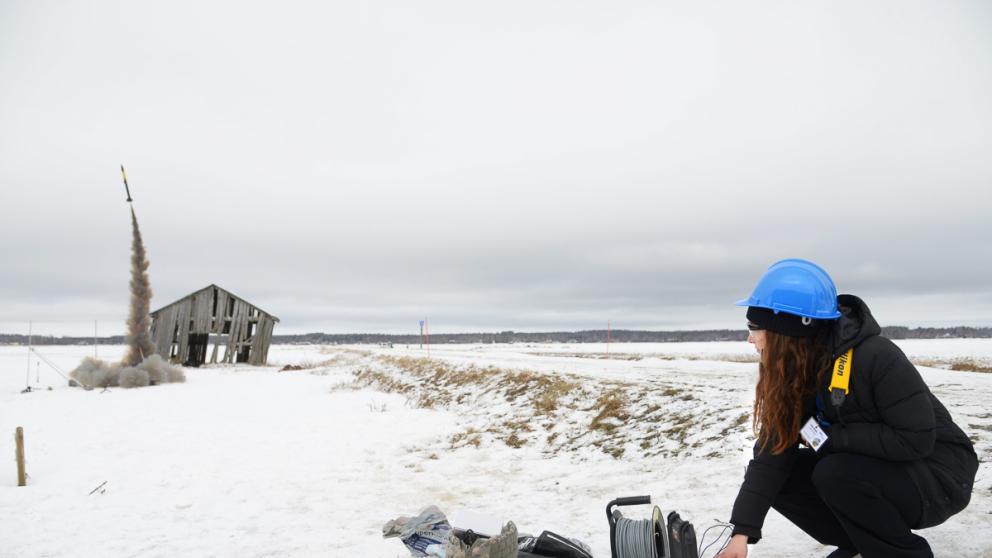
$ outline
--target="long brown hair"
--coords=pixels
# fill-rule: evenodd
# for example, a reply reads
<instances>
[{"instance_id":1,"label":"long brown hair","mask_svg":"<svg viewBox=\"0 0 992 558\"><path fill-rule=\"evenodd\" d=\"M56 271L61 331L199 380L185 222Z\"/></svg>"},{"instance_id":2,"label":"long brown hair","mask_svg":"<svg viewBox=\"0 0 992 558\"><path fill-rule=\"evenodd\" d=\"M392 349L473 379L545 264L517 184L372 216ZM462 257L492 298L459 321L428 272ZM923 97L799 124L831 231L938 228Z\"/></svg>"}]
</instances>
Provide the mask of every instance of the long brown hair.
<instances>
[{"instance_id":1,"label":"long brown hair","mask_svg":"<svg viewBox=\"0 0 992 558\"><path fill-rule=\"evenodd\" d=\"M787 336L765 329L765 343L761 355L754 407L752 428L756 431L760 449L764 451L770 445L773 454L779 454L796 443L803 420L803 403L814 394L830 364L830 358L826 340L823 335L805 338Z\"/></svg>"}]
</instances>

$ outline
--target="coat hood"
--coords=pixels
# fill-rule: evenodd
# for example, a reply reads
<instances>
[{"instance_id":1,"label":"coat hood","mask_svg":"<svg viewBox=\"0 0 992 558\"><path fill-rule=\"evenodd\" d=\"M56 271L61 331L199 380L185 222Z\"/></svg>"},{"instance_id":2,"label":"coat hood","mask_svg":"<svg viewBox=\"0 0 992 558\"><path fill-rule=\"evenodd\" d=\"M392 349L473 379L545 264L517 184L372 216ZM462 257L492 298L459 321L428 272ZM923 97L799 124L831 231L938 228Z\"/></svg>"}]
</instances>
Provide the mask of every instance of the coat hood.
<instances>
[{"instance_id":1,"label":"coat hood","mask_svg":"<svg viewBox=\"0 0 992 558\"><path fill-rule=\"evenodd\" d=\"M881 328L862 299L854 295L842 294L837 297L839 309L842 315L837 319L833 332L833 358L858 345L868 338L881 334Z\"/></svg>"}]
</instances>

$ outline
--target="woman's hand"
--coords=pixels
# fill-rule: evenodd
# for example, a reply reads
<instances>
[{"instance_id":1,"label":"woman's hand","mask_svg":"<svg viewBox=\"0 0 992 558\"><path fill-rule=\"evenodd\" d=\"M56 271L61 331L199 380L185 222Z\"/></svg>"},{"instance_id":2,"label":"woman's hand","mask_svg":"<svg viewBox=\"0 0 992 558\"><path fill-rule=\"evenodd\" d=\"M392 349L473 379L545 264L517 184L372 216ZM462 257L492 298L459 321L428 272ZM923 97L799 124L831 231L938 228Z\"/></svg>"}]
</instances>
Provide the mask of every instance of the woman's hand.
<instances>
[{"instance_id":1,"label":"woman's hand","mask_svg":"<svg viewBox=\"0 0 992 558\"><path fill-rule=\"evenodd\" d=\"M733 536L727 547L714 558L746 558L747 554L747 535L739 534Z\"/></svg>"}]
</instances>

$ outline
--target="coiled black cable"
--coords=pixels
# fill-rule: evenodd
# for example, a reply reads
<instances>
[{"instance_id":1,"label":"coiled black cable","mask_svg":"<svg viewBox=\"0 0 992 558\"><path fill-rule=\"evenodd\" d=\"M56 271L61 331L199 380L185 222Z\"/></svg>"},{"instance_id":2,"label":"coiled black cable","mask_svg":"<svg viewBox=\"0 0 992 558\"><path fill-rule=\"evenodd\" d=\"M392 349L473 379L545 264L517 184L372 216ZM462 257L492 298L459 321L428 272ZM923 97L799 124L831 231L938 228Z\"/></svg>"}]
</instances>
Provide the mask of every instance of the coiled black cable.
<instances>
[{"instance_id":1,"label":"coiled black cable","mask_svg":"<svg viewBox=\"0 0 992 558\"><path fill-rule=\"evenodd\" d=\"M668 556L668 552L666 543L667 539L664 526L661 522L661 513L659 508L655 505L651 519L635 520L622 517L617 513L614 544L614 555L618 558L656 558Z\"/></svg>"}]
</instances>

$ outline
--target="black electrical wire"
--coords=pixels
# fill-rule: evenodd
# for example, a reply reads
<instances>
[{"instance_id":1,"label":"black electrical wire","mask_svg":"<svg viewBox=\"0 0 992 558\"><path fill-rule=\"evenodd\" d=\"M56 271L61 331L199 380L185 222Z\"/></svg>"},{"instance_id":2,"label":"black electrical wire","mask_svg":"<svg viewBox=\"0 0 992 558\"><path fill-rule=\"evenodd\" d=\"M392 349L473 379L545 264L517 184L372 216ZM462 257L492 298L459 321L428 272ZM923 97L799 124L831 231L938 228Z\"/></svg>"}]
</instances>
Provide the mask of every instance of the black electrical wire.
<instances>
[{"instance_id":1,"label":"black electrical wire","mask_svg":"<svg viewBox=\"0 0 992 558\"><path fill-rule=\"evenodd\" d=\"M733 528L732 524L717 521L717 523L707 528L699 538L699 547L698 558L703 558L706 551L715 544L722 541L722 543L716 550L714 555L719 554L729 543L731 538L730 534ZM716 536L714 540L707 545L703 546L707 535L710 531L719 527L721 530Z\"/></svg>"}]
</instances>

